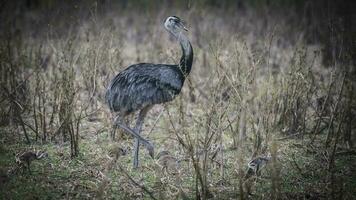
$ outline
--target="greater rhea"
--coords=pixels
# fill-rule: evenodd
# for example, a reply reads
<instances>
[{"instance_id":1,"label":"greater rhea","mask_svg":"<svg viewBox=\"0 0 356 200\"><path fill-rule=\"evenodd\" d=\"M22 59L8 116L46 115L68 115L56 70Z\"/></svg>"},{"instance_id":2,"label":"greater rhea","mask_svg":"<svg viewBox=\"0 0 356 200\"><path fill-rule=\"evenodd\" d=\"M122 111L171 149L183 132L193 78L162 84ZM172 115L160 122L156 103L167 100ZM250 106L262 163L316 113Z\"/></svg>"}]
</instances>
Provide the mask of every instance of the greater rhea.
<instances>
[{"instance_id":1,"label":"greater rhea","mask_svg":"<svg viewBox=\"0 0 356 200\"><path fill-rule=\"evenodd\" d=\"M154 147L151 142L143 138L140 134L144 120L146 115L153 105L172 101L180 92L183 86L185 79L190 72L192 67L193 57L193 50L190 42L184 32L187 31L181 19L175 16L169 16L164 22L164 28L179 41L183 54L180 60L179 64L174 65L170 64L162 64L142 63L131 65L116 75L112 80L107 89L106 96L106 101L111 111L115 113L113 133L112 136L115 137L115 128L120 127L128 133L135 137L133 167L138 168L138 162L139 146L141 142L148 150L150 156L154 158ZM125 124L125 117L135 111L140 111L134 129Z\"/></svg>"}]
</instances>

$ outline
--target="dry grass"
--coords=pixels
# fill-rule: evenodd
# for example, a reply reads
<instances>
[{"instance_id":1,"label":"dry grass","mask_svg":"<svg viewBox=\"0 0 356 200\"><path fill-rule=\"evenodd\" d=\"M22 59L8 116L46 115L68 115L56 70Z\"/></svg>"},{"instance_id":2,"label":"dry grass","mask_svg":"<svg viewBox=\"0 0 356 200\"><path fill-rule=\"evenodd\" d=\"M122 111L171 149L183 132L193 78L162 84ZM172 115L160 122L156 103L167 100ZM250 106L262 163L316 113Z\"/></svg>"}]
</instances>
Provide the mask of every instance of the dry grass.
<instances>
[{"instance_id":1,"label":"dry grass","mask_svg":"<svg viewBox=\"0 0 356 200\"><path fill-rule=\"evenodd\" d=\"M180 50L163 29L161 22L167 16L173 13L171 7L157 12L147 12L134 13L124 9L101 13L95 3L77 14L70 12L66 15L54 14L45 27L31 28L24 25L1 40L1 144L0 152L4 153L1 159L1 198L17 199L31 191L29 198L76 198L125 199L129 198L178 199L210 198L221 199L339 199L355 199L355 150L352 145L355 141L355 118L354 83L345 67L335 66L326 69L321 62L321 47L304 42L302 24L288 22L295 17L292 12L284 18L277 18L270 15L268 10L258 13L248 9L244 13L225 12L221 10L191 8L187 10L175 10L174 14L182 17L188 24L195 55L192 73L180 96L168 104L156 106L149 114L143 128L143 134L155 143L156 152L169 150L169 154L153 161L144 149L140 154L140 168L132 171L131 158L132 140L124 136L116 141L110 141L111 117L103 99L106 86L111 78L128 65L139 62L177 63L180 56ZM34 162L35 174L6 174L7 170L13 167L12 154L25 148L39 148L48 151L50 159ZM248 163L252 158L269 155L271 159L259 175L246 176ZM30 11L21 23L31 22L31 16L44 17L40 11ZM31 146L22 144L24 138Z\"/></svg>"}]
</instances>

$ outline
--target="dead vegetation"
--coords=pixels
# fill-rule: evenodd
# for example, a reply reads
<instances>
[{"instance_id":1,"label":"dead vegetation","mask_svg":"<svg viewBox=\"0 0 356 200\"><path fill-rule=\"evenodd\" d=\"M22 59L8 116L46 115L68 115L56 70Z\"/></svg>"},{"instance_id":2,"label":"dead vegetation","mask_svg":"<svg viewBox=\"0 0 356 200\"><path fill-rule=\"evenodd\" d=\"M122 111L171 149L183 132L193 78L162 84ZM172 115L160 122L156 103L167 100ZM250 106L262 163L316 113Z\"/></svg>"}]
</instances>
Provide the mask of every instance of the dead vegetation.
<instances>
[{"instance_id":1,"label":"dead vegetation","mask_svg":"<svg viewBox=\"0 0 356 200\"><path fill-rule=\"evenodd\" d=\"M303 23L289 23L296 13L291 13L282 19L273 17L267 7L257 14L249 7L242 13L229 12L224 14L223 10L207 8L203 9L194 4L188 9L173 10L167 6L159 12L150 11L134 13L119 6L116 11L94 3L84 6L75 13L71 8L65 15L52 13L52 19L43 19L46 12L40 9L27 11L17 24L2 33L0 48L1 91L0 96L1 148L0 170L1 180L1 198L10 199L22 198L28 191L32 191L33 198L50 198L147 199L210 199L355 199L355 108L353 67L335 62L330 67L322 64L322 46L308 44L304 39ZM162 153L156 160L151 160L146 151L141 152L141 167L137 170L132 170L130 162L133 141L124 135L111 141L111 119L103 97L108 82L115 74L128 65L137 62L177 63L180 53L179 49L170 41L161 24L163 18L173 13L188 22L195 55L192 73L180 96L168 106L156 106L149 114L143 132ZM32 175L5 173L15 165L13 155L28 147L37 147L48 152L49 158L33 164ZM35 28L24 25L33 22L32 15L40 18L40 27ZM262 164L251 165L260 158ZM263 158L268 158L268 162L262 163Z\"/></svg>"}]
</instances>

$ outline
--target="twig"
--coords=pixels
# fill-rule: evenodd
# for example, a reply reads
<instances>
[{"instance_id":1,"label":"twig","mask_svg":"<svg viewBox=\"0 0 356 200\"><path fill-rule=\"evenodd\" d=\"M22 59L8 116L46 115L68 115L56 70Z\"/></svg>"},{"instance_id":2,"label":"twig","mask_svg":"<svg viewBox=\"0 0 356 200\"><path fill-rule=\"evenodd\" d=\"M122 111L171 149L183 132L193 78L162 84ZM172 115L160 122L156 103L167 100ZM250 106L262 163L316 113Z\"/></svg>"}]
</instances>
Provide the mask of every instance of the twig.
<instances>
[{"instance_id":1,"label":"twig","mask_svg":"<svg viewBox=\"0 0 356 200\"><path fill-rule=\"evenodd\" d=\"M152 199L156 200L158 200L154 197L153 192L152 192L145 187L145 186L140 184L133 179L123 168L119 163L118 165L119 169L123 172L132 183L140 188L146 192Z\"/></svg>"},{"instance_id":2,"label":"twig","mask_svg":"<svg viewBox=\"0 0 356 200\"><path fill-rule=\"evenodd\" d=\"M348 151L341 151L336 153L337 156L345 156L356 155L356 150L350 150Z\"/></svg>"},{"instance_id":3,"label":"twig","mask_svg":"<svg viewBox=\"0 0 356 200\"><path fill-rule=\"evenodd\" d=\"M332 79L329 85L327 95L322 105L321 111L320 112L320 116L315 126L314 125L313 133L312 131L313 136L309 145L312 145L313 144L315 139L316 139L317 131L320 126L322 119L322 115L325 110L326 106L326 104L330 96L332 85L333 87L334 79ZM332 74L331 75L332 77Z\"/></svg>"},{"instance_id":4,"label":"twig","mask_svg":"<svg viewBox=\"0 0 356 200\"><path fill-rule=\"evenodd\" d=\"M336 117L336 112L338 108L342 97L342 93L344 88L346 73L344 73L342 81L342 84L339 92L337 101L332 113L332 114L329 124L328 128L328 132L326 140L326 147L328 147L330 142L331 133L334 131L331 130L332 124L333 126L335 115ZM342 123L342 121L339 122Z\"/></svg>"},{"instance_id":5,"label":"twig","mask_svg":"<svg viewBox=\"0 0 356 200\"><path fill-rule=\"evenodd\" d=\"M151 133L156 126L158 122L158 121L162 115L164 110L162 110L159 114L154 123L152 127L148 133L148 135Z\"/></svg>"}]
</instances>

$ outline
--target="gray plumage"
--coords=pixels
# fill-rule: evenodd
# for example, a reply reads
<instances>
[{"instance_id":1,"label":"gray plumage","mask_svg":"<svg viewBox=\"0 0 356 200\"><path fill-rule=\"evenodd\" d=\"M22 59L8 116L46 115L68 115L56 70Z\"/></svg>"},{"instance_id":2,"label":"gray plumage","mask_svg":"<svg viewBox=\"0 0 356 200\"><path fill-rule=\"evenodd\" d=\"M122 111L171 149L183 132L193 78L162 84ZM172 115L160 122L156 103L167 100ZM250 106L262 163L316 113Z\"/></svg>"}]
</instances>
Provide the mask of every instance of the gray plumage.
<instances>
[{"instance_id":1,"label":"gray plumage","mask_svg":"<svg viewBox=\"0 0 356 200\"><path fill-rule=\"evenodd\" d=\"M129 67L117 75L110 84L106 96L109 106L112 111L121 113L124 115L129 114L150 105L164 103L173 100L175 96L179 94L184 82L184 76L180 69L175 65L152 64L146 63L139 63L141 64L136 64Z\"/></svg>"},{"instance_id":2,"label":"gray plumage","mask_svg":"<svg viewBox=\"0 0 356 200\"><path fill-rule=\"evenodd\" d=\"M250 161L249 160L248 166L249 170L248 168L248 174L253 174L257 175L262 168L265 167L270 160L272 158L269 156L265 157L258 157Z\"/></svg>"},{"instance_id":3,"label":"gray plumage","mask_svg":"<svg viewBox=\"0 0 356 200\"><path fill-rule=\"evenodd\" d=\"M115 77L108 86L105 98L110 110L117 115L114 121L113 138L115 135L115 127L120 127L135 137L134 167L138 167L138 159L139 143L142 142L149 151L152 158L153 156L153 145L147 140L141 137L140 134L143 122L146 115L150 108L154 105L172 101L180 92L183 86L186 76L190 73L193 60L193 51L190 43L188 39L182 32L186 29L180 19L174 15L166 19L164 23L166 30L172 34L180 43L183 53L183 54L178 65L161 64L141 63L132 65L119 73ZM133 130L130 128L123 122L123 118L129 114L134 112L140 110L136 125Z\"/></svg>"},{"instance_id":4,"label":"gray plumage","mask_svg":"<svg viewBox=\"0 0 356 200\"><path fill-rule=\"evenodd\" d=\"M30 174L31 174L31 172L30 165L33 160L38 160L49 156L48 155L46 152L42 151L26 151L28 152L24 152L16 154L15 159L15 160L19 167L27 168ZM26 167L25 165L26 163Z\"/></svg>"}]
</instances>

